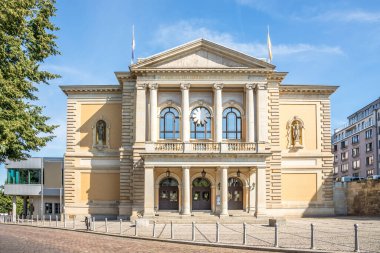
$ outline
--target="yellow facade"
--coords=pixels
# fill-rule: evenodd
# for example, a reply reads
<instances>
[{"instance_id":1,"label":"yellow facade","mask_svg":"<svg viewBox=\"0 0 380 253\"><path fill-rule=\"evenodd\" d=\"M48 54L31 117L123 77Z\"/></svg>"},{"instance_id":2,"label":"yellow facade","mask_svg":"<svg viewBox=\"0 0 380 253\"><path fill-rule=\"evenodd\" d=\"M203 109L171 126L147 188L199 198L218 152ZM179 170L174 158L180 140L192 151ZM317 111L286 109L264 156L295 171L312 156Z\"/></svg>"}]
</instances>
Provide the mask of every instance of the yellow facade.
<instances>
[{"instance_id":1,"label":"yellow facade","mask_svg":"<svg viewBox=\"0 0 380 253\"><path fill-rule=\"evenodd\" d=\"M222 217L228 217L236 215L250 217L295 215L299 216L333 214L332 191L332 156L330 150L330 95L336 90L337 86L305 85L288 85L281 83L287 73L275 71L273 65L205 40L199 40L145 59L131 66L130 72L116 72L119 85L62 86L63 91L68 95L67 151L65 157L65 211L71 215L100 215L134 218L140 216L151 218L167 210L186 216L199 210ZM172 114L170 123L165 123L167 107ZM236 118L228 118L232 109ZM204 123L195 123L197 119Z\"/></svg>"}]
</instances>

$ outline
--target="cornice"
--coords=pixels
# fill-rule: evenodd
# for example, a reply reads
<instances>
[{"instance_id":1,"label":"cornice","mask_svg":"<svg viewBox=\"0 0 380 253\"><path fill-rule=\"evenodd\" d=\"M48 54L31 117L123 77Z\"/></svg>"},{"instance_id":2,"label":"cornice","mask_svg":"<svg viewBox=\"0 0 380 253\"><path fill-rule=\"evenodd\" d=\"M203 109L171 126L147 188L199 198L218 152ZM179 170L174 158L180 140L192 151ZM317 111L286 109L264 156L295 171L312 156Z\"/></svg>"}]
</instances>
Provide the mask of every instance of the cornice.
<instances>
[{"instance_id":1,"label":"cornice","mask_svg":"<svg viewBox=\"0 0 380 253\"><path fill-rule=\"evenodd\" d=\"M141 68L133 70L133 73L137 74L158 73L234 73L255 74L269 74L273 73L273 70L269 69L265 69L245 68Z\"/></svg>"},{"instance_id":2,"label":"cornice","mask_svg":"<svg viewBox=\"0 0 380 253\"><path fill-rule=\"evenodd\" d=\"M339 87L339 86L318 85L284 85L284 84L279 86L281 95L282 94L317 94L330 95L334 93Z\"/></svg>"},{"instance_id":3,"label":"cornice","mask_svg":"<svg viewBox=\"0 0 380 253\"><path fill-rule=\"evenodd\" d=\"M75 93L75 94L80 93L120 93L121 91L121 86L119 85L62 85L60 86L59 86L63 92L67 95Z\"/></svg>"}]
</instances>

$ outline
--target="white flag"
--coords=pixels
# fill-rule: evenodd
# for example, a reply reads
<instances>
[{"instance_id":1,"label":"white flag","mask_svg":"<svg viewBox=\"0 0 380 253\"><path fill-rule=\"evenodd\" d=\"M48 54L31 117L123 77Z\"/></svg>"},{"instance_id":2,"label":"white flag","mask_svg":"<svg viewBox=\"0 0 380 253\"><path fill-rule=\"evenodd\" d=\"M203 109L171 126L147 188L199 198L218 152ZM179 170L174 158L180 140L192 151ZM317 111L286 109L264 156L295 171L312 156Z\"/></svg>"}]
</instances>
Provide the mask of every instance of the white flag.
<instances>
[{"instance_id":1,"label":"white flag","mask_svg":"<svg viewBox=\"0 0 380 253\"><path fill-rule=\"evenodd\" d=\"M134 57L135 43L134 28L134 24L132 27L132 46L131 61L131 66L134 62Z\"/></svg>"},{"instance_id":2,"label":"white flag","mask_svg":"<svg viewBox=\"0 0 380 253\"><path fill-rule=\"evenodd\" d=\"M269 30L269 26L268 26L267 41L268 51L268 55L269 63L273 62L272 61L272 46L270 36Z\"/></svg>"}]
</instances>

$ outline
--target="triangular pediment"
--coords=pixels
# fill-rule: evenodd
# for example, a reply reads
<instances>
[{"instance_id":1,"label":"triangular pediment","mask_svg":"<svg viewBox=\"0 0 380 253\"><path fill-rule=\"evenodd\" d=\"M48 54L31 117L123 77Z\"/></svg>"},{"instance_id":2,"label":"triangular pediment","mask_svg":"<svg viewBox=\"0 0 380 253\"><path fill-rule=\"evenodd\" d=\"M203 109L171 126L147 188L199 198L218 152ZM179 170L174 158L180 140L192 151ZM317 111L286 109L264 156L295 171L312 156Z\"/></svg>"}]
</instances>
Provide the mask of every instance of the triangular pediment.
<instances>
[{"instance_id":1,"label":"triangular pediment","mask_svg":"<svg viewBox=\"0 0 380 253\"><path fill-rule=\"evenodd\" d=\"M201 39L180 46L163 52L141 60L131 66L132 69L150 68L159 69L175 69L214 68L239 68L262 69L273 69L276 67L264 61L239 52L212 42L202 39Z\"/></svg>"}]
</instances>

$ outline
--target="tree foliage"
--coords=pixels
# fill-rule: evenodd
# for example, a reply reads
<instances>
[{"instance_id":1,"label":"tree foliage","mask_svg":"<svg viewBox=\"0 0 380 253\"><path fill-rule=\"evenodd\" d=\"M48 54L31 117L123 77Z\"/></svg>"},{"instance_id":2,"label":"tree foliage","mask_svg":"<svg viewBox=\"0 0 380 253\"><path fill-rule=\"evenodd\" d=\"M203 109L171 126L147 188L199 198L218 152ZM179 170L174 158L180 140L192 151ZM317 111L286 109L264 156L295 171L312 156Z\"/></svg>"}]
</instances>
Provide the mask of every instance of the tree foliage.
<instances>
[{"instance_id":1,"label":"tree foliage","mask_svg":"<svg viewBox=\"0 0 380 253\"><path fill-rule=\"evenodd\" d=\"M55 14L55 0L0 0L0 7L0 163L6 159L17 160L29 157L28 151L37 151L53 138L53 131L57 126L47 124L48 118L41 113L43 108L32 103L38 99L35 94L38 90L37 85L46 84L51 80L60 76L40 69L40 64L50 56L59 54L55 41L57 37L52 33L58 29L50 20Z\"/></svg>"},{"instance_id":2,"label":"tree foliage","mask_svg":"<svg viewBox=\"0 0 380 253\"><path fill-rule=\"evenodd\" d=\"M12 196L3 195L5 194L2 192L0 192L0 213L6 213L8 214L12 212ZM22 198L18 197L17 196L16 203L16 209L17 214L22 214L23 212L23 202Z\"/></svg>"}]
</instances>

